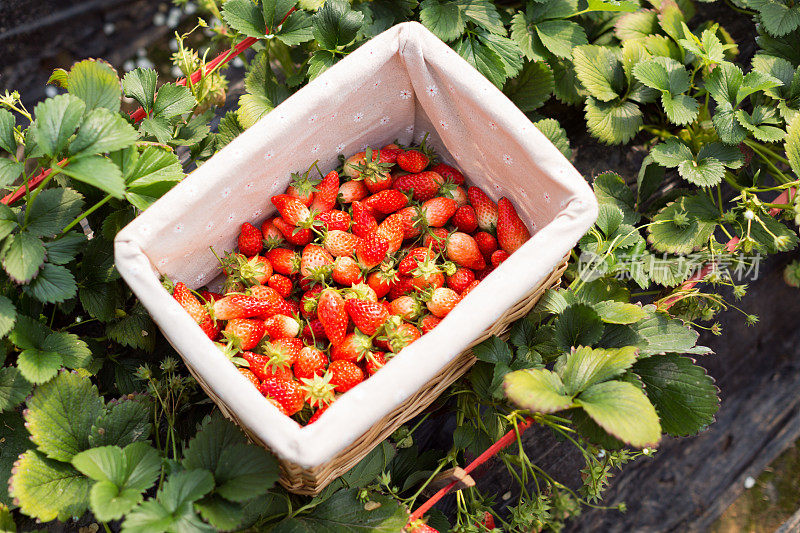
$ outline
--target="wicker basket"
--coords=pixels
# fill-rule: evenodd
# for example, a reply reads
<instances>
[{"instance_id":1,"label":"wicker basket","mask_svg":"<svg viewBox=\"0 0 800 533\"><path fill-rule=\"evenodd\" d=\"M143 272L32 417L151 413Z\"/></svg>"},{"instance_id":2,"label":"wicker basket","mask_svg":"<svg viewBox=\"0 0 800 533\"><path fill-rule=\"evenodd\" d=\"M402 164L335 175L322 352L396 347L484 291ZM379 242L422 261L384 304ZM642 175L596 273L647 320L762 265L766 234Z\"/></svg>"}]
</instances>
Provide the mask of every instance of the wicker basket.
<instances>
[{"instance_id":1,"label":"wicker basket","mask_svg":"<svg viewBox=\"0 0 800 533\"><path fill-rule=\"evenodd\" d=\"M419 414L432 403L454 382L468 371L477 362L470 349L493 335L505 336L510 324L526 315L535 305L546 290L559 284L561 277L567 266L567 257L554 271L515 305L508 309L502 317L471 344L469 348L454 359L421 388L330 461L313 468L304 468L292 462L278 458L280 467L280 483L291 493L316 496L330 483L351 469L372 450L404 423ZM187 364L190 371L203 389L216 404L224 415L242 428L252 441L268 449L267 445L257 437L211 389L200 376Z\"/></svg>"}]
</instances>

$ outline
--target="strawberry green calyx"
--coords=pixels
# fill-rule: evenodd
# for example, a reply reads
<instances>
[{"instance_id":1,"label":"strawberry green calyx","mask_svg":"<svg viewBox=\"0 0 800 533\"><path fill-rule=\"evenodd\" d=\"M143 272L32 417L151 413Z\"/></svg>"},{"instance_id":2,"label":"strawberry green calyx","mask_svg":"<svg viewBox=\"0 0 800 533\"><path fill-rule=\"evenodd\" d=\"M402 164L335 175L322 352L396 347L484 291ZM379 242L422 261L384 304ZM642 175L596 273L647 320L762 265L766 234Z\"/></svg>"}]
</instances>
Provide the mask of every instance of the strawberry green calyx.
<instances>
[{"instance_id":1,"label":"strawberry green calyx","mask_svg":"<svg viewBox=\"0 0 800 533\"><path fill-rule=\"evenodd\" d=\"M301 388L305 394L306 403L312 407L321 408L330 404L335 400L334 385L330 383L332 375L327 371L324 376L316 375L311 378L301 378Z\"/></svg>"},{"instance_id":2,"label":"strawberry green calyx","mask_svg":"<svg viewBox=\"0 0 800 533\"><path fill-rule=\"evenodd\" d=\"M343 290L343 295L345 299L355 298L362 300L376 300L377 298L374 290L368 284L361 282L363 283L354 284L350 287Z\"/></svg>"}]
</instances>

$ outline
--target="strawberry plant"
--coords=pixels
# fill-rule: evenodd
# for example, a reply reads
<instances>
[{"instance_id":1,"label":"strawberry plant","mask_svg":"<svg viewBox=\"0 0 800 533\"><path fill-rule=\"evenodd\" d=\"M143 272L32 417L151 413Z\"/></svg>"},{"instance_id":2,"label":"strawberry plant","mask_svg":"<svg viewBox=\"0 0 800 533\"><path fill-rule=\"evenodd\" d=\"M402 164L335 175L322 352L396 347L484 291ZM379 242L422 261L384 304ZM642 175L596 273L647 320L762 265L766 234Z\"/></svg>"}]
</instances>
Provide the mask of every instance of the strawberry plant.
<instances>
[{"instance_id":1,"label":"strawberry plant","mask_svg":"<svg viewBox=\"0 0 800 533\"><path fill-rule=\"evenodd\" d=\"M736 304L747 288L736 272L752 270L761 257L798 247L800 148L800 6L788 1L735 0L735 17L752 17L757 33L753 59L743 62L734 38L690 1L545 0L520 3L481 1L203 0L198 27L177 37L173 62L190 81L161 83L153 69L135 69L121 76L102 60L86 60L54 72L50 81L61 93L28 109L16 91L0 96L0 189L9 193L0 205L0 364L0 477L10 483L0 494L1 529L28 528L27 519L68 521L90 515L108 530L143 531L271 529L398 531L405 526L437 473L466 463L511 431L510 446L497 450L493 467L504 469L517 486L507 500L477 486L457 492L455 510L446 516L435 508L410 522L409 531L557 530L584 505L597 505L616 471L631 460L654 454L661 435L693 436L711 424L720 403L713 383L699 364L708 350L697 344L699 328L722 334L713 317L727 308L740 311L749 325L758 319ZM199 165L295 92L377 33L405 20L418 20L498 86L568 158L573 148L558 120L572 113L600 143L643 146L647 153L634 182L611 170L589 178L600 205L598 221L574 250L563 288L548 291L531 314L513 324L508 341L493 336L474 350L479 361L467 376L449 388L438 405L457 421L451 443L444 450L420 448L415 435L432 413L413 420L315 498L291 495L275 485L278 463L214 410L114 269L112 241L118 231ZM309 423L320 417L329 398L372 374L406 343L429 331L478 280L475 271L495 267L527 237L507 203L496 205L454 168L429 159L430 154L391 146L343 162L344 187L313 169L301 169L272 223L244 228L237 254L221 257L230 279L225 291L242 295L194 294L177 279L172 292L254 385ZM581 483L566 484L547 473L519 436L531 423L576 448L581 459ZM245 93L211 131L229 85L224 66L185 44L202 28L225 60L247 47ZM395 229L410 220L427 225L429 233L392 268L381 268ZM301 284L364 285L392 303L387 309ZM263 338L330 337L341 346L342 360L327 368L324 351L286 341L259 345ZM304 391L277 379L288 371L309 380ZM796 260L784 271L787 285L799 285ZM265 308L285 310L266 321L254 320ZM447 222L455 231L442 249L437 248ZM390 282L397 274L416 280L398 288ZM121 110L131 101L142 108L129 115ZM301 291L299 308L283 306ZM341 313L360 329L349 334ZM411 173L393 177L392 164Z\"/></svg>"}]
</instances>

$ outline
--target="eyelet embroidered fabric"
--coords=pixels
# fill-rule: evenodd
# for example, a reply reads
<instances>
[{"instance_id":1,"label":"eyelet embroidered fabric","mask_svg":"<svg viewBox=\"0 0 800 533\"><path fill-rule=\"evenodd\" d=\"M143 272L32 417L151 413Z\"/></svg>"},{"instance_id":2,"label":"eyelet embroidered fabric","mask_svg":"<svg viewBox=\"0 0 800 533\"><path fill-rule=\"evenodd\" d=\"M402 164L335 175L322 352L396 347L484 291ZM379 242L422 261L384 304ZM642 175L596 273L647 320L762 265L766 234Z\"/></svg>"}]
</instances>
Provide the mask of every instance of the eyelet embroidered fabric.
<instances>
[{"instance_id":1,"label":"eyelet embroidered fabric","mask_svg":"<svg viewBox=\"0 0 800 533\"><path fill-rule=\"evenodd\" d=\"M404 23L385 31L316 78L215 155L120 232L115 241L116 266L173 346L245 425L282 458L304 467L314 467L331 459L422 386L551 271L597 218L597 203L587 182L515 105L462 58L418 23ZM494 200L508 196L534 236L480 284L437 327L394 357L381 371L339 398L315 424L304 428L278 412L240 374L158 282L162 274L193 287L201 287L219 275L218 263L209 246L219 253L233 249L242 222L259 223L275 212L269 198L286 190L290 173L308 168L316 159L324 172L337 166L339 153L350 154L369 146L379 147L396 140L406 144L425 136L444 161L458 167L472 184L482 187Z\"/></svg>"}]
</instances>

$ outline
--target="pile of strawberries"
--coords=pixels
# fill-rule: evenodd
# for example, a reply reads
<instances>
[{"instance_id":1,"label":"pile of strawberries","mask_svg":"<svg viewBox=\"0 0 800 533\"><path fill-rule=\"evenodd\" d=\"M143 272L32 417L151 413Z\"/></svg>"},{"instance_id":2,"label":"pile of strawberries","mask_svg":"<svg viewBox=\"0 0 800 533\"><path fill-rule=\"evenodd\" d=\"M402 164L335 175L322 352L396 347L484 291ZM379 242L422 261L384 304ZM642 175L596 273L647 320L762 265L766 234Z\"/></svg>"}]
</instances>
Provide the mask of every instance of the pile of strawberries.
<instances>
[{"instance_id":1,"label":"pile of strawberries","mask_svg":"<svg viewBox=\"0 0 800 533\"><path fill-rule=\"evenodd\" d=\"M496 205L479 187L465 186L462 172L436 160L424 141L420 147L405 149L393 143L378 150L367 149L344 160L340 171L331 171L320 180L309 177L316 163L303 174L295 174L287 192L270 198L279 215L268 219L259 228L249 223L242 224L237 250L219 259L226 278L222 294L205 291L195 293L182 283L175 283L172 295L258 390L286 415L310 424L341 394L380 370L386 361L433 328L485 277L531 236L509 200L501 198Z\"/></svg>"}]
</instances>

